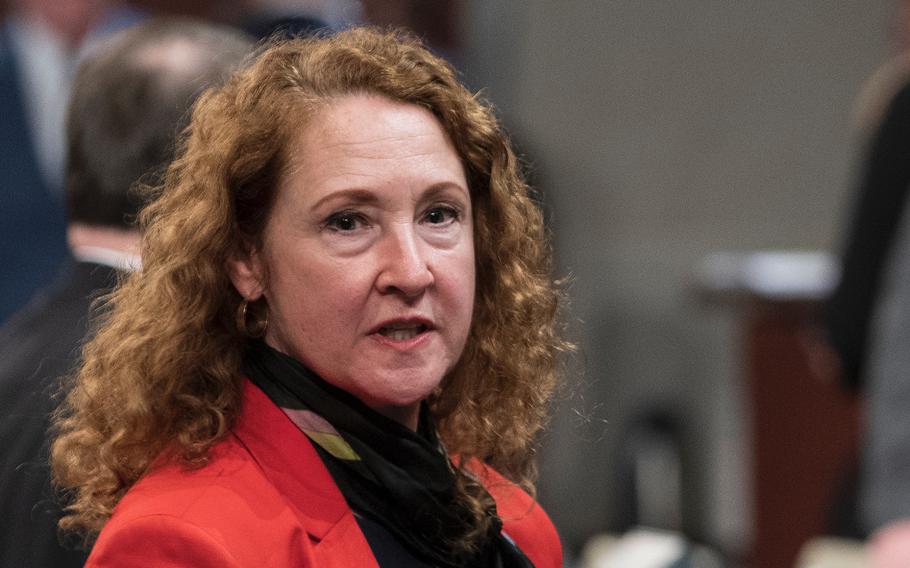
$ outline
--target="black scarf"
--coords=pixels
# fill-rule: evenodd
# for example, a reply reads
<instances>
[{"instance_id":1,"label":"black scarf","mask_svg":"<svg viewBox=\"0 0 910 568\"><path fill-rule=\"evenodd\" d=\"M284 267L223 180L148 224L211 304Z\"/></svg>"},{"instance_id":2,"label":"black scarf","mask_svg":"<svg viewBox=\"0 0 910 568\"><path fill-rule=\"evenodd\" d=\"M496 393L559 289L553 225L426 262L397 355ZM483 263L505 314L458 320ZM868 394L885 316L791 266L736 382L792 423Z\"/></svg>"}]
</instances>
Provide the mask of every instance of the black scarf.
<instances>
[{"instance_id":1,"label":"black scarf","mask_svg":"<svg viewBox=\"0 0 910 568\"><path fill-rule=\"evenodd\" d=\"M245 355L244 370L250 379L301 428L313 443L352 509L382 524L415 556L434 566L449 568L474 567L533 568L533 564L501 530L502 524L493 505L486 513L493 518L488 534L481 539L476 554L469 557L456 553L452 544L460 541L471 528L472 516L456 496L453 466L438 438L429 412L422 408L417 433L369 408L353 395L326 382L296 360L276 351L260 341L253 341Z\"/></svg>"}]
</instances>

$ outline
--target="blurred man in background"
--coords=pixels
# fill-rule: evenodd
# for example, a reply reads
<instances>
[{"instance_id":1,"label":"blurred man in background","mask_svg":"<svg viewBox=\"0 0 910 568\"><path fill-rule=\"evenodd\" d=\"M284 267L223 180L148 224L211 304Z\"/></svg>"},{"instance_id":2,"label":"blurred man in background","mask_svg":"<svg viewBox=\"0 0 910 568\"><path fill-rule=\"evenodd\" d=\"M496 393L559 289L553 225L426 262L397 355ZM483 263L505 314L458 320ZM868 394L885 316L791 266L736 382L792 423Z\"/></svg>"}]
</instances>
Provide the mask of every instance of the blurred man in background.
<instances>
[{"instance_id":1,"label":"blurred man in background","mask_svg":"<svg viewBox=\"0 0 910 568\"><path fill-rule=\"evenodd\" d=\"M63 179L63 167L65 148L63 125L71 81L80 48L94 38L137 21L138 14L117 0L11 0L0 24L0 107L3 111L3 120L0 124L0 275L0 323L22 306L36 289L49 284L67 253Z\"/></svg>"},{"instance_id":2,"label":"blurred man in background","mask_svg":"<svg viewBox=\"0 0 910 568\"><path fill-rule=\"evenodd\" d=\"M910 291L910 218L907 207L910 185L910 9L910 0L896 2L892 32L897 54L878 69L867 82L859 97L856 116L859 127L868 135L868 144L843 249L841 279L826 307L825 323L834 358L832 367L850 389L856 389L865 399L865 427L855 509L856 537L872 536L870 550L875 567L910 565L910 413L907 409L910 402Z\"/></svg>"},{"instance_id":3,"label":"blurred man in background","mask_svg":"<svg viewBox=\"0 0 910 568\"><path fill-rule=\"evenodd\" d=\"M138 180L154 186L173 155L176 135L188 120L188 109L205 87L223 79L247 55L252 43L238 32L187 21L153 21L115 36L92 52L80 67L76 77L68 117L65 186L69 218L67 236L72 257L59 274L54 285L40 292L0 330L0 445L0 518L7 519L0 534L0 566L81 566L86 556L59 544L55 525L61 511L54 501L49 482L45 437L58 378L71 371L87 328L90 302L112 287L118 271L138 268L137 248L139 236L133 220L144 199L133 187ZM28 232L9 236L17 246L27 246Z\"/></svg>"}]
</instances>

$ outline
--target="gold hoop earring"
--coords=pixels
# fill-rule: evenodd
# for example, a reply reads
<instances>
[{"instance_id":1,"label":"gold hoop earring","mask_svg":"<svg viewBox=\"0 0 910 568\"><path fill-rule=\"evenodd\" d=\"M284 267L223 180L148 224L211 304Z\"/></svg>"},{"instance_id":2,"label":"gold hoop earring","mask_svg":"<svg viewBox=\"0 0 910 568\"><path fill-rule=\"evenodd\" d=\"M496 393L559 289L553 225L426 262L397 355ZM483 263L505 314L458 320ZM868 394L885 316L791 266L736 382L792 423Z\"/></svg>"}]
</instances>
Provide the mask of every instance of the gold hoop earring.
<instances>
[{"instance_id":1,"label":"gold hoop earring","mask_svg":"<svg viewBox=\"0 0 910 568\"><path fill-rule=\"evenodd\" d=\"M250 338L257 339L263 337L268 327L268 313L266 310L263 318L257 318L251 322L249 317L252 310L248 309L251 301L244 299L238 307L236 318L236 327L242 334Z\"/></svg>"}]
</instances>

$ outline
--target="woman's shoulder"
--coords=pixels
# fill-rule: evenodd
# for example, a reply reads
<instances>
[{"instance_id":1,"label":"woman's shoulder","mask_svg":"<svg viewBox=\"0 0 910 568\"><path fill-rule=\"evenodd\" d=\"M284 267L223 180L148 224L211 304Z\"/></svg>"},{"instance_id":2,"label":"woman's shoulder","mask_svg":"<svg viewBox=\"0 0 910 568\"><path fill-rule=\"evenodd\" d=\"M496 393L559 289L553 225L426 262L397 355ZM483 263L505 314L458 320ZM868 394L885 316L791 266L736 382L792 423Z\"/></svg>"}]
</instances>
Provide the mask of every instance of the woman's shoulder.
<instances>
[{"instance_id":1,"label":"woman's shoulder","mask_svg":"<svg viewBox=\"0 0 910 568\"><path fill-rule=\"evenodd\" d=\"M231 435L212 449L208 463L192 470L178 463L162 463L153 468L130 489L119 503L98 538L87 567L147 565L182 566L274 566L263 556L268 549L290 550L299 548L286 546L289 542L307 538L295 514L238 441Z\"/></svg>"},{"instance_id":2,"label":"woman's shoulder","mask_svg":"<svg viewBox=\"0 0 910 568\"><path fill-rule=\"evenodd\" d=\"M490 466L475 461L470 464L470 468L480 480L495 500L498 514L503 522L503 530L533 562L536 568L558 568L562 566L562 548L557 531L550 518L540 505L524 489L507 479Z\"/></svg>"},{"instance_id":3,"label":"woman's shoulder","mask_svg":"<svg viewBox=\"0 0 910 568\"><path fill-rule=\"evenodd\" d=\"M115 509L109 523L124 521L133 517L154 514L170 514L184 518L210 520L204 517L212 516L214 521L221 517L216 509L223 509L226 504L241 503L257 508L282 501L254 460L230 433L226 438L213 447L205 464L200 467L189 467L174 460L159 459L139 481L131 487Z\"/></svg>"}]
</instances>

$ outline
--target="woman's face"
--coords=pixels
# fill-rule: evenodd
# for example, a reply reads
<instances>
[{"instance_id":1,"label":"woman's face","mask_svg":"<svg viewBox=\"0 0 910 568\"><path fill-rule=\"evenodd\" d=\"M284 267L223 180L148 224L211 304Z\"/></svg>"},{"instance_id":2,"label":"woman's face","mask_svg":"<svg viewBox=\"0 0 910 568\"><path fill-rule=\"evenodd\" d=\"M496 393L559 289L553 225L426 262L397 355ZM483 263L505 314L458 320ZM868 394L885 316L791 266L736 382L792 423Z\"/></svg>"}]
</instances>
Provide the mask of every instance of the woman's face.
<instances>
[{"instance_id":1,"label":"woman's face","mask_svg":"<svg viewBox=\"0 0 910 568\"><path fill-rule=\"evenodd\" d=\"M265 341L273 347L302 361L327 381L355 395L367 405L415 429L420 402L430 394L461 356L471 323L475 284L471 201L463 166L440 123L427 109L375 96L355 95L340 98L316 114L294 141L289 171L280 184L264 233L262 249L231 263L232 280L240 293L250 301L264 295L270 312Z\"/></svg>"}]
</instances>

